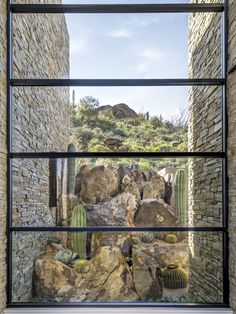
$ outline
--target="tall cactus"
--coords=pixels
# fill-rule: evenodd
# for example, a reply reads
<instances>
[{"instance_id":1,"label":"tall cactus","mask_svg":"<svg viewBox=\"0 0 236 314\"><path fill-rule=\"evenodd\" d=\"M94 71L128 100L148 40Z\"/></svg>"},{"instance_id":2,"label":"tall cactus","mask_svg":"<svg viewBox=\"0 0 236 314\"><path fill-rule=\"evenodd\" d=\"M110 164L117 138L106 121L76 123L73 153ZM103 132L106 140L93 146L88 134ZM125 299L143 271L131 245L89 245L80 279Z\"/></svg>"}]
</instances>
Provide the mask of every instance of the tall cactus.
<instances>
[{"instance_id":1,"label":"tall cactus","mask_svg":"<svg viewBox=\"0 0 236 314\"><path fill-rule=\"evenodd\" d=\"M67 179L67 194L74 194L75 190L75 165L76 163L75 158L69 158L68 161ZM76 150L76 148L74 144L69 144L68 147L68 152L75 152Z\"/></svg>"},{"instance_id":2,"label":"tall cactus","mask_svg":"<svg viewBox=\"0 0 236 314\"><path fill-rule=\"evenodd\" d=\"M86 259L86 247L87 233L85 232L73 232L72 235L72 247L74 252L78 254L80 259ZM86 211L83 206L79 204L74 207L72 213L71 223L71 227L85 227L87 222L86 221Z\"/></svg>"},{"instance_id":3,"label":"tall cactus","mask_svg":"<svg viewBox=\"0 0 236 314\"><path fill-rule=\"evenodd\" d=\"M184 226L186 222L187 201L187 177L186 172L184 169L180 169L176 172L174 184L175 198L175 208L178 216L182 225Z\"/></svg>"}]
</instances>

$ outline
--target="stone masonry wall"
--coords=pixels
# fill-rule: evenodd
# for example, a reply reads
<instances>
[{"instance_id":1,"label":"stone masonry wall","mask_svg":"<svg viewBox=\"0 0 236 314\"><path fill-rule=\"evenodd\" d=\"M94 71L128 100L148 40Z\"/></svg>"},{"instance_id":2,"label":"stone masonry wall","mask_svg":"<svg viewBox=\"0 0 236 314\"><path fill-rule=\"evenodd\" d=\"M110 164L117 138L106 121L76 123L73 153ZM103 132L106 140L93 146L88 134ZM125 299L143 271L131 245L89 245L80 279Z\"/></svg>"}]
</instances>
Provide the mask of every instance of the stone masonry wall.
<instances>
[{"instance_id":1,"label":"stone masonry wall","mask_svg":"<svg viewBox=\"0 0 236 314\"><path fill-rule=\"evenodd\" d=\"M227 83L227 92L228 101L227 105L228 113L228 165L229 187L229 228L230 244L229 267L230 289L230 302L231 306L236 314L236 131L235 133L236 127L236 71L235 71L228 76ZM228 69L230 70L236 63L236 0L229 0L229 56Z\"/></svg>"},{"instance_id":2,"label":"stone masonry wall","mask_svg":"<svg viewBox=\"0 0 236 314\"><path fill-rule=\"evenodd\" d=\"M6 163L6 73L5 69L6 69L5 63L6 57L6 36L5 32L6 18L5 10L6 6L6 1L0 1L0 314L5 306L6 300L6 292L5 290L6 284L6 237L5 233L6 227Z\"/></svg>"},{"instance_id":3,"label":"stone masonry wall","mask_svg":"<svg viewBox=\"0 0 236 314\"><path fill-rule=\"evenodd\" d=\"M214 227L221 226L222 218L222 183L221 179L222 171L222 163L220 159L210 159L196 158L189 161L189 225ZM221 87L213 86L200 87L194 86L189 88L189 150L194 151L205 151L218 152L222 150L221 137L222 139L221 106ZM204 302L223 302L222 287L222 235L217 233L193 233L191 237L190 278L191 290ZM196 14L191 14L189 18L189 77L203 77L214 78L221 77L221 39L220 14L216 13L200 13Z\"/></svg>"},{"instance_id":4,"label":"stone masonry wall","mask_svg":"<svg viewBox=\"0 0 236 314\"><path fill-rule=\"evenodd\" d=\"M66 151L69 140L69 130L68 126L69 112L69 89L56 87L15 87L13 91L13 112L12 116L13 126L13 151ZM14 34L13 49L14 61L13 74L15 78L67 78L69 74L69 37L64 15L56 14L50 15L46 14L36 15L15 15L13 21L13 28ZM12 167L13 179L13 225L18 226L48 226L55 224L55 208L49 208L49 160L25 160L15 159ZM47 243L48 234L42 233L14 233L13 238L13 301L17 302L24 301L29 301L32 291L32 270L34 260L43 253ZM1 13L5 14L5 7L3 5ZM1 103L5 109L6 103ZM39 2L48 2L44 0Z\"/></svg>"},{"instance_id":5,"label":"stone masonry wall","mask_svg":"<svg viewBox=\"0 0 236 314\"><path fill-rule=\"evenodd\" d=\"M199 151L221 151L221 147L220 100L221 92L219 88L215 87L208 87L200 92L198 87L191 87L189 100L190 106L190 125L189 140L190 148ZM219 17L215 14L192 15L189 21L189 68L191 77L209 76L213 73L215 77L220 77L220 41L216 42L219 38ZM212 162L208 160L204 167L197 161L190 163L190 185L193 189L190 195L190 210L192 222L196 225L203 221L205 226L217 226L219 221L221 208L220 194L221 190L220 172L221 167L220 163L216 160ZM236 314L236 218L236 210L235 208L236 196L235 192L236 184L235 178L236 160L235 154L236 150L236 139L235 135L236 121L236 74L235 72L228 76L227 84L228 98L228 152L229 196L230 251L229 267L230 271L230 303ZM194 284L192 288L197 293L199 281L202 289L202 292L209 296L209 301L216 301L221 288L221 279L220 272L221 262L219 255L217 243L220 239L218 235L212 236L205 235L205 240L202 246L199 243L199 237L193 236L193 249L194 255L190 260L191 280ZM233 0L229 0L229 65L228 63L229 70L236 62L236 2ZM208 200L201 202L199 198L199 194L195 194L197 184L205 199L205 187L214 181L214 186L211 194L207 195ZM212 219L204 219L204 216L209 216L209 209L212 215ZM205 62L205 54L208 55L209 63ZM198 167L198 175L196 175L196 171L194 167ZM199 112L198 109L199 103L201 103ZM218 277L214 276L218 273ZM204 110L201 109L205 106Z\"/></svg>"}]
</instances>

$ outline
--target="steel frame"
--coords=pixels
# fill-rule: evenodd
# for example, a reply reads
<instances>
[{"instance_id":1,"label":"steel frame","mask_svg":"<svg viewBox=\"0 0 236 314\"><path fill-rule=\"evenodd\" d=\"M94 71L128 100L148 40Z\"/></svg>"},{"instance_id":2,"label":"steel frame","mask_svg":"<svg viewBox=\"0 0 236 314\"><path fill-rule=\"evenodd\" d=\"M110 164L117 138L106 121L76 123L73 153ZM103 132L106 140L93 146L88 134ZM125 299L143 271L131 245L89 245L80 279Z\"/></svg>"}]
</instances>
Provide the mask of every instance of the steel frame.
<instances>
[{"instance_id":1,"label":"steel frame","mask_svg":"<svg viewBox=\"0 0 236 314\"><path fill-rule=\"evenodd\" d=\"M144 307L162 306L171 307L206 307L222 308L229 307L228 250L228 197L227 164L227 105L226 84L227 70L228 12L228 0L223 3L199 4L125 4L119 5L115 4L105 5L101 4L97 5L92 4L88 5L80 4L75 5L49 4L12 4L12 0L7 0L7 153L7 203L8 207L7 216L7 224L6 231L8 243L7 250L7 261L8 283L7 291L8 307L53 307L58 306L62 307L75 306L85 307L88 306L94 307L98 306L111 307L133 307L137 306ZM152 158L156 157L163 158L181 158L185 157L190 158L218 158L222 159L222 183L223 215L222 227L176 227L174 231L213 232L221 232L223 235L223 270L224 275L223 284L223 303L216 304L160 303L147 302L123 303L65 303L61 304L55 303L46 304L38 303L26 303L12 302L12 232L28 232L51 231L49 232L68 231L72 232L81 231L109 231L113 232L124 231L172 231L174 228L166 227L88 227L82 228L60 227L16 227L12 225L12 160L16 158L73 158L71 157L86 158ZM222 87L222 123L223 127L222 144L222 152L118 152L100 153L78 152L74 153L62 152L12 152L12 88L26 86L190 86L192 85L217 85ZM12 45L13 34L12 29L12 15L20 13L28 14L31 13L75 13L79 14L88 13L107 13L105 14L118 13L182 13L184 12L196 13L199 12L218 12L222 14L222 77L215 79L205 79L201 78L185 79L143 79L139 80L135 79L97 80L91 79L87 80L75 79L14 79L12 69L13 62Z\"/></svg>"}]
</instances>

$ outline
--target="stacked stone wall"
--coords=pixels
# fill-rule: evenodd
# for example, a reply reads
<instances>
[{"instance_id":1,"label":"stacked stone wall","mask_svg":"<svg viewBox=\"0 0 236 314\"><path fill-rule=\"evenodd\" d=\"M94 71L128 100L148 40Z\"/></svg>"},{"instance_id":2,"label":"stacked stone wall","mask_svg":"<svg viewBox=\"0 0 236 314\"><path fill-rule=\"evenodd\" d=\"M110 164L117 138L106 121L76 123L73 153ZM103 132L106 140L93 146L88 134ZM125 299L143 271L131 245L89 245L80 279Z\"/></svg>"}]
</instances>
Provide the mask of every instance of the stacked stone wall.
<instances>
[{"instance_id":1,"label":"stacked stone wall","mask_svg":"<svg viewBox=\"0 0 236 314\"><path fill-rule=\"evenodd\" d=\"M12 148L15 152L38 151L66 151L69 140L69 89L64 87L14 87L12 102ZM24 15L20 14L13 17L13 55L14 59L13 68L13 78L69 78L69 37L64 14L36 14ZM51 226L55 224L55 208L49 208L49 163L48 159L40 160L27 159L25 160L17 159L12 162L13 186L13 226ZM14 233L12 237L13 251L13 302L29 301L32 293L32 273L34 260L44 253L49 233ZM5 185L6 175L6 153L4 149L1 153L1 179L4 183L1 187L1 202L5 202L0 211L2 220L0 240L5 244L6 199L6 189ZM0 271L1 275L0 286L2 288L0 302L4 307L5 301L5 287L6 277L5 246L1 244L0 259ZM3 98L1 102L1 142L5 143L6 99L6 89L0 91ZM2 73L6 66L6 36L0 40L4 58L1 58L1 84L1 89L5 87L6 78ZM1 36L6 32L6 1L1 1ZM49 1L36 1L41 4ZM28 1L14 1L25 3Z\"/></svg>"},{"instance_id":2,"label":"stacked stone wall","mask_svg":"<svg viewBox=\"0 0 236 314\"><path fill-rule=\"evenodd\" d=\"M221 177L222 165L220 160L214 160L206 159L204 163L199 160L191 160L189 166L189 192L189 213L190 223L194 225L213 226L218 226L222 219ZM221 99L222 93L221 88L215 86L203 88L189 87L190 122L189 133L189 149L197 151L222 151L221 140L222 131L221 114ZM189 20L189 77L221 77L221 55L220 51L221 39L220 14L193 14ZM222 274L221 235L196 234L191 237L192 254L190 261L192 291L203 299L207 296L209 302L222 301ZM228 141L229 188L230 252L229 268L230 272L230 299L232 308L236 309L236 300L235 295L236 288L235 281L236 260L235 249L236 242L235 229L236 224L235 219L235 149L236 93L236 73L229 75L227 82L228 94L228 124L229 128ZM229 0L229 7L229 68L235 64L236 56L236 4L234 0Z\"/></svg>"}]
</instances>

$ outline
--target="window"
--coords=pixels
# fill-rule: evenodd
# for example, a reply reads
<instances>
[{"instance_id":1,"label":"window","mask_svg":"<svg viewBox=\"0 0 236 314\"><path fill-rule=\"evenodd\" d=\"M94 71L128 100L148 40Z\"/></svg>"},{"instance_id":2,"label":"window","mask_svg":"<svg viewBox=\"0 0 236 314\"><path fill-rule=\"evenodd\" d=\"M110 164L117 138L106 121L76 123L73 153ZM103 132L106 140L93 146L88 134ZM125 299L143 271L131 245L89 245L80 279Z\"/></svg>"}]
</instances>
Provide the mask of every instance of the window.
<instances>
[{"instance_id":1,"label":"window","mask_svg":"<svg viewBox=\"0 0 236 314\"><path fill-rule=\"evenodd\" d=\"M227 1L220 3L187 1L166 3L138 1L107 1L98 3L74 1L35 1L24 4L19 1L8 2L8 217L9 258L8 263L8 305L15 306L21 304L32 306L63 304L71 305L160 306L180 304L191 306L228 306L228 241L226 139L226 91L225 87L227 27Z\"/></svg>"}]
</instances>

